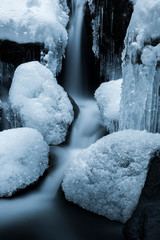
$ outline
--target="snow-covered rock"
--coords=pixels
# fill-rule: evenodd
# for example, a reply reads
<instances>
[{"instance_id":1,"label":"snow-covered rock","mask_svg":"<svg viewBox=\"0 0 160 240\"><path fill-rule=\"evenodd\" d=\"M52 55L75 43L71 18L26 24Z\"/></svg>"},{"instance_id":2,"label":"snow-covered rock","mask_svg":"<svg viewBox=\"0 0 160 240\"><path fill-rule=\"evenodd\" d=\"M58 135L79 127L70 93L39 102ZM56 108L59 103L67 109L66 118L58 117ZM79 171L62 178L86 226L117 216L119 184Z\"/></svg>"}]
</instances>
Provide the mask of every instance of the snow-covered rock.
<instances>
[{"instance_id":1,"label":"snow-covered rock","mask_svg":"<svg viewBox=\"0 0 160 240\"><path fill-rule=\"evenodd\" d=\"M48 166L48 156L49 148L47 144L44 140L42 136L37 130L29 128L19 128L17 129L13 129L0 132L0 192L0 197L7 196L11 196L16 190L24 188L30 184L34 182L43 174L45 170Z\"/></svg>"},{"instance_id":2,"label":"snow-covered rock","mask_svg":"<svg viewBox=\"0 0 160 240\"><path fill-rule=\"evenodd\" d=\"M160 101L160 26L160 4L159 0L152 0L154 1L147 0L145 1L141 0L137 0L135 5L134 10L130 24L127 33L125 41L125 49L123 53L123 74L122 95L120 119L120 128L123 129L134 129L141 130L145 129L150 132L160 132L160 107L159 109Z\"/></svg>"},{"instance_id":3,"label":"snow-covered rock","mask_svg":"<svg viewBox=\"0 0 160 240\"><path fill-rule=\"evenodd\" d=\"M73 120L74 114L72 105L67 95L67 94L61 86L57 84L56 80L50 70L36 61L23 64L18 67L15 72L11 87L9 93L9 99L10 103L13 113L10 117L11 122L13 127L22 126L34 128L38 130L44 137L48 144L58 144L62 143L65 139L67 132L69 126Z\"/></svg>"},{"instance_id":4,"label":"snow-covered rock","mask_svg":"<svg viewBox=\"0 0 160 240\"><path fill-rule=\"evenodd\" d=\"M106 82L101 84L99 88L96 90L95 95L95 96L97 103L99 109L105 126L110 133L115 132L113 131L118 131L119 125L119 113L120 107L121 91L122 79L118 79L120 80Z\"/></svg>"},{"instance_id":5,"label":"snow-covered rock","mask_svg":"<svg viewBox=\"0 0 160 240\"><path fill-rule=\"evenodd\" d=\"M62 185L66 199L67 199L77 204L83 208L104 216L112 220L117 220L125 223L131 216L137 204L143 187L145 183L146 177L151 156L153 152L160 148L160 134L147 133L146 131L125 130L123 131L117 132L104 137L88 148L80 152L74 159L69 162Z\"/></svg>"},{"instance_id":6,"label":"snow-covered rock","mask_svg":"<svg viewBox=\"0 0 160 240\"><path fill-rule=\"evenodd\" d=\"M61 1L61 0L6 0L1 2L0 9L0 39L4 40L9 39L7 40L14 41L20 43L35 43L39 42L45 44L45 48L50 52L45 56L42 54L50 69L55 73L60 70L61 66L61 59L65 49L67 43L68 35L66 30L66 26L68 22L68 13L69 11L65 0Z\"/></svg>"}]
</instances>

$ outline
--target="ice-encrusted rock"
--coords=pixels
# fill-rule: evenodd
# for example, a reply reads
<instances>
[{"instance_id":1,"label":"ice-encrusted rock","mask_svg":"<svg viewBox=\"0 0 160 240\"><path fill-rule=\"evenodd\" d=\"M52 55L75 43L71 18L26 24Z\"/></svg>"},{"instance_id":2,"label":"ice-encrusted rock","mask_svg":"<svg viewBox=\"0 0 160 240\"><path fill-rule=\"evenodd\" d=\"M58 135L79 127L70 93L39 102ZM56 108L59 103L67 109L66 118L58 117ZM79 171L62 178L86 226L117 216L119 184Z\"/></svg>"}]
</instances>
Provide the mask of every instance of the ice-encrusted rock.
<instances>
[{"instance_id":1,"label":"ice-encrusted rock","mask_svg":"<svg viewBox=\"0 0 160 240\"><path fill-rule=\"evenodd\" d=\"M74 115L72 105L67 95L67 94L61 86L57 84L56 80L50 70L38 62L35 61L23 64L18 67L15 72L11 87L9 93L9 97L10 105L12 109L13 113L10 117L11 122L13 127L22 126L34 128L38 130L44 137L48 144L58 144L62 143L65 139L68 129L69 125L72 123Z\"/></svg>"},{"instance_id":2,"label":"ice-encrusted rock","mask_svg":"<svg viewBox=\"0 0 160 240\"><path fill-rule=\"evenodd\" d=\"M125 49L123 53L123 74L122 95L120 119L120 129L134 129L141 130L145 129L150 132L160 132L160 60L160 30L159 26L160 18L160 5L159 0L154 0L152 1L148 0L144 1L142 0L137 0L135 5L134 10L130 24L127 33L125 41Z\"/></svg>"},{"instance_id":3,"label":"ice-encrusted rock","mask_svg":"<svg viewBox=\"0 0 160 240\"><path fill-rule=\"evenodd\" d=\"M13 129L0 132L0 192L0 197L7 196L11 196L16 190L24 188L30 184L36 181L43 174L45 170L48 166L48 156L49 148L47 144L44 140L43 137L37 130L29 128L16 128L18 129Z\"/></svg>"},{"instance_id":4,"label":"ice-encrusted rock","mask_svg":"<svg viewBox=\"0 0 160 240\"><path fill-rule=\"evenodd\" d=\"M1 2L0 13L0 39L14 41L18 43L44 43L47 51L49 51L48 54L42 53L43 60L52 71L54 74L61 69L61 60L64 53L67 42L68 36L66 28L69 19L68 14L69 10L66 3L66 0L61 1L61 0L6 0Z\"/></svg>"},{"instance_id":5,"label":"ice-encrusted rock","mask_svg":"<svg viewBox=\"0 0 160 240\"><path fill-rule=\"evenodd\" d=\"M117 132L104 137L88 148L80 152L74 159L69 162L62 185L66 199L67 199L77 204L83 208L104 216L112 220L117 220L125 223L131 216L137 205L143 187L145 183L148 168L152 153L160 148L160 134L147 133L146 131L125 130L123 131Z\"/></svg>"},{"instance_id":6,"label":"ice-encrusted rock","mask_svg":"<svg viewBox=\"0 0 160 240\"><path fill-rule=\"evenodd\" d=\"M99 88L96 90L95 94L95 98L103 120L105 126L110 133L117 131L118 131L119 125L119 113L120 107L121 91L122 79L118 79L120 80L106 82L101 84Z\"/></svg>"}]
</instances>

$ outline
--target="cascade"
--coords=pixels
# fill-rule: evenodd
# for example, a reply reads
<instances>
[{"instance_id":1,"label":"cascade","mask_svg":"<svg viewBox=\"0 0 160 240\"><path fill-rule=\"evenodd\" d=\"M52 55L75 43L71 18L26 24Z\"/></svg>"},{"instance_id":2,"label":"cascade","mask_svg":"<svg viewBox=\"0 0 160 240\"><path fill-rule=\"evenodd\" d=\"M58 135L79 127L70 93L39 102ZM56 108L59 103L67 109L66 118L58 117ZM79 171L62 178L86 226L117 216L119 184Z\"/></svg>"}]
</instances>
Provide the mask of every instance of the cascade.
<instances>
[{"instance_id":1,"label":"cascade","mask_svg":"<svg viewBox=\"0 0 160 240\"><path fill-rule=\"evenodd\" d=\"M84 14L85 0L72 0L72 10L71 23L69 33L69 41L67 53L67 64L66 62L67 67L65 79L65 83L64 84L67 91L74 99L78 105L80 109L79 116L73 128L70 139L70 148L83 148L87 147L94 142L101 136L103 135L103 130L101 126L100 118L98 109L95 102L93 98L90 98L86 95L89 95L88 91L87 78L87 71L84 71L85 67L83 67L84 63L82 57L82 36L83 20Z\"/></svg>"},{"instance_id":2,"label":"cascade","mask_svg":"<svg viewBox=\"0 0 160 240\"><path fill-rule=\"evenodd\" d=\"M57 193L61 182L62 181L67 162L74 158L75 153L76 154L82 149L87 147L94 142L104 134L104 130L101 126L100 114L93 98L86 97L85 92L86 85L84 85L82 80L85 78L82 65L83 65L81 44L83 21L83 9L85 5L85 0L72 0L72 9L71 24L69 32L69 41L66 62L67 68L65 80L65 88L74 99L80 108L80 112L78 117L73 126L68 146L51 146L50 151L50 156L51 164L53 161L54 168L51 166L49 171L39 186L31 192L23 194L8 201L9 200L4 199L0 201L0 218L1 226L3 225L8 227L12 224L14 231L10 233L6 231L8 236L12 235L10 239L19 239L15 233L17 227L16 225L18 221L18 232L22 228L29 240L33 230L35 236L34 240L49 239L79 239L79 229L83 231L82 238L83 240L87 235L91 239L95 238L93 229L102 227L104 220L100 217L86 212L81 214L81 209L72 207L68 211L68 204L59 198L60 198ZM104 228L107 234L110 235L110 230L113 225L105 221ZM75 220L75 231L72 232L74 225L70 224L65 224L70 222L72 215ZM118 234L121 230L121 225L113 224ZM88 226L92 227L89 235L88 231ZM38 223L36 229L35 222ZM7 239L6 236L2 239Z\"/></svg>"},{"instance_id":3,"label":"cascade","mask_svg":"<svg viewBox=\"0 0 160 240\"><path fill-rule=\"evenodd\" d=\"M69 33L69 41L67 53L67 67L65 79L65 87L68 93L70 93L72 96L83 95L83 90L82 79L83 75L82 71L82 56L81 51L82 53L81 45L83 20L85 0L72 0L72 10L71 23Z\"/></svg>"}]
</instances>

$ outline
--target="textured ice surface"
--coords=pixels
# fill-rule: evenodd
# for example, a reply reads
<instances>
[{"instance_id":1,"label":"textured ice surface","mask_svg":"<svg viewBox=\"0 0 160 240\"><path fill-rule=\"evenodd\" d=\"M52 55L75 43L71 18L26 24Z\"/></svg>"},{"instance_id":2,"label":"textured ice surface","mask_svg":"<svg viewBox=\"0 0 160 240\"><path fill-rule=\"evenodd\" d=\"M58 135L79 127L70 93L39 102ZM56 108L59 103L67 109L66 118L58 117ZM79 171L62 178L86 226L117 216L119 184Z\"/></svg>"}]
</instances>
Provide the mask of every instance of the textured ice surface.
<instances>
[{"instance_id":1,"label":"textured ice surface","mask_svg":"<svg viewBox=\"0 0 160 240\"><path fill-rule=\"evenodd\" d=\"M65 193L65 198L77 204L83 208L104 216L112 220L117 220L125 223L131 216L138 202L142 189L144 185L148 169L148 166L152 153L156 150L160 148L160 134L156 134L148 133L145 131L125 130L108 135L99 140L88 148L80 152L74 159L69 162L69 165L66 171L62 186Z\"/></svg>"},{"instance_id":2,"label":"textured ice surface","mask_svg":"<svg viewBox=\"0 0 160 240\"><path fill-rule=\"evenodd\" d=\"M109 132L113 132L118 130L119 124L119 115L120 105L121 91L122 79L118 79L120 80L106 82L101 84L99 88L97 89L95 93L95 97L97 102L98 107L100 110L101 115L105 126L109 131Z\"/></svg>"},{"instance_id":3,"label":"textured ice surface","mask_svg":"<svg viewBox=\"0 0 160 240\"><path fill-rule=\"evenodd\" d=\"M7 0L1 1L0 8L0 39L4 40L9 39L7 40L14 41L20 43L40 42L45 44L45 48L50 50L49 54L44 58L48 63L49 68L51 68L54 73L60 70L61 64L61 57L64 53L67 42L68 34L67 36L66 26L68 22L68 8L66 4L66 0L61 1L59 0Z\"/></svg>"},{"instance_id":4,"label":"textured ice surface","mask_svg":"<svg viewBox=\"0 0 160 240\"><path fill-rule=\"evenodd\" d=\"M0 197L5 196L11 196L13 192L19 189L24 188L28 185L36 181L43 174L45 170L48 166L48 156L49 148L47 144L44 140L42 136L37 130L29 128L20 128L16 129L13 129L0 132L0 192Z\"/></svg>"},{"instance_id":5,"label":"textured ice surface","mask_svg":"<svg viewBox=\"0 0 160 240\"><path fill-rule=\"evenodd\" d=\"M56 80L50 70L45 67L36 61L23 64L18 67L15 72L11 87L9 93L9 99L10 103L13 113L10 117L13 127L22 126L34 128L41 132L48 144L58 144L64 141L67 133L68 128L72 121L74 115L72 106L68 98L67 94L61 86L57 84Z\"/></svg>"},{"instance_id":6,"label":"textured ice surface","mask_svg":"<svg viewBox=\"0 0 160 240\"><path fill-rule=\"evenodd\" d=\"M122 95L120 121L120 128L122 129L129 128L141 130L145 129L151 132L160 132L160 108L159 110L160 102L160 29L159 25L160 21L160 4L159 0L154 0L152 1L148 0L144 1L142 0L137 0L135 5L134 10L130 24L127 33L125 41L125 49L123 53L123 74Z\"/></svg>"}]
</instances>

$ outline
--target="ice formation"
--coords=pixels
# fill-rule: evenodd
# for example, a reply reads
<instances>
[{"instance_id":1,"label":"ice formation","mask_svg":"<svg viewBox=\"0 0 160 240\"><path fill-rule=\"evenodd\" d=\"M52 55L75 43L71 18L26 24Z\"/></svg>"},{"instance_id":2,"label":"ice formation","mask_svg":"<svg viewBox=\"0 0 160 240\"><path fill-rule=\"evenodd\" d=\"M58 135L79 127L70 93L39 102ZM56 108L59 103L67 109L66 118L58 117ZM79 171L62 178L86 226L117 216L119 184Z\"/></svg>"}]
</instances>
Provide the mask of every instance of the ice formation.
<instances>
[{"instance_id":1,"label":"ice formation","mask_svg":"<svg viewBox=\"0 0 160 240\"><path fill-rule=\"evenodd\" d=\"M37 130L29 128L16 128L18 129L13 129L0 132L0 165L0 197L7 196L11 196L16 190L24 188L28 185L36 181L43 174L45 170L48 166L48 156L49 148L47 144L44 140L42 136Z\"/></svg>"},{"instance_id":2,"label":"ice formation","mask_svg":"<svg viewBox=\"0 0 160 240\"><path fill-rule=\"evenodd\" d=\"M95 95L95 96L97 103L99 109L105 126L110 133L115 132L113 131L118 131L119 125L119 113L120 107L121 91L122 79L118 79L120 80L106 82L101 84L99 88L96 90Z\"/></svg>"},{"instance_id":3,"label":"ice formation","mask_svg":"<svg viewBox=\"0 0 160 240\"><path fill-rule=\"evenodd\" d=\"M50 70L38 62L33 62L22 64L16 69L12 83L9 93L9 99L13 114L11 114L10 118L13 127L22 126L34 128L38 130L44 137L48 144L58 144L62 143L65 139L67 132L69 126L73 120L74 114L72 105L69 100L67 94L60 85L57 84L56 80Z\"/></svg>"},{"instance_id":4,"label":"ice formation","mask_svg":"<svg viewBox=\"0 0 160 240\"><path fill-rule=\"evenodd\" d=\"M127 33L125 41L125 49L123 53L123 73L122 96L120 115L120 129L126 129L130 128L140 130L146 129L147 131L155 133L156 132L160 132L160 79L160 29L159 25L160 21L160 4L159 0L152 0L154 1L147 0L145 1L141 0L137 0L134 7L134 11Z\"/></svg>"},{"instance_id":5,"label":"ice formation","mask_svg":"<svg viewBox=\"0 0 160 240\"><path fill-rule=\"evenodd\" d=\"M66 199L67 199L77 204L83 208L104 216L112 220L117 220L125 223L131 216L138 202L142 189L144 185L148 169L148 165L153 152L160 148L160 134L147 133L146 131L124 130L109 135L102 138L88 148L80 152L74 159L69 162L62 185Z\"/></svg>"},{"instance_id":6,"label":"ice formation","mask_svg":"<svg viewBox=\"0 0 160 240\"><path fill-rule=\"evenodd\" d=\"M61 69L61 59L65 49L67 42L68 37L66 29L66 26L68 22L68 8L65 0L16 0L6 0L1 2L0 11L0 39L4 40L6 39L20 43L30 43L37 42L45 44L45 49L49 50L48 55L42 54L43 61L47 63L48 67L52 70L54 74Z\"/></svg>"},{"instance_id":7,"label":"ice formation","mask_svg":"<svg viewBox=\"0 0 160 240\"><path fill-rule=\"evenodd\" d=\"M128 0L119 1L105 0L98 0L100 1L92 0L87 0L90 11L91 17L92 32L93 38L93 44L92 49L98 61L100 69L100 77L106 81L114 79L122 78L121 61L121 53L123 49L123 42L133 9L132 3ZM121 29L121 31L118 30Z\"/></svg>"}]
</instances>

